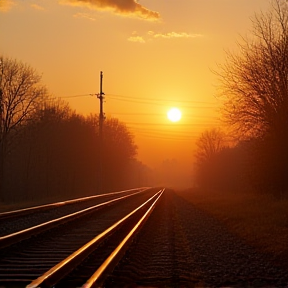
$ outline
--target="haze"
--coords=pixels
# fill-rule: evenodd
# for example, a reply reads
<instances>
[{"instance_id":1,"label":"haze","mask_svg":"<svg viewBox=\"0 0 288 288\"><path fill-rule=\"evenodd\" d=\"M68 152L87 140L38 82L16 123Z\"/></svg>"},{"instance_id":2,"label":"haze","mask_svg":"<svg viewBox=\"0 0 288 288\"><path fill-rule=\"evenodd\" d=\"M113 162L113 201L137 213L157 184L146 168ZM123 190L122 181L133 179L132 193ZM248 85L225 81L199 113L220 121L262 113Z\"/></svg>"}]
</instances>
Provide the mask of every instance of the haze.
<instances>
[{"instance_id":1,"label":"haze","mask_svg":"<svg viewBox=\"0 0 288 288\"><path fill-rule=\"evenodd\" d=\"M105 94L104 111L107 118L114 117L126 124L135 137L135 143L138 147L138 160L162 173L162 177L170 175L171 185L191 185L191 174L193 169L195 141L205 129L220 126L219 117L220 102L215 97L216 76L211 72L225 58L225 50L234 50L239 34L246 35L251 27L251 18L255 12L265 11L269 4L269 0L217 0L190 0L174 1L160 0L126 1L127 5L123 6L123 1L113 0L106 1L96 0L79 1L75 0L57 1L48 0L18 1L7 1L1 1L0 28L1 54L18 59L27 63L41 73L43 82L55 98L59 97L69 102L70 106L81 114L99 113L99 101L96 96L99 91L99 72L104 71L103 90ZM180 122L172 123L165 116L170 107L178 107L182 113Z\"/></svg>"}]
</instances>

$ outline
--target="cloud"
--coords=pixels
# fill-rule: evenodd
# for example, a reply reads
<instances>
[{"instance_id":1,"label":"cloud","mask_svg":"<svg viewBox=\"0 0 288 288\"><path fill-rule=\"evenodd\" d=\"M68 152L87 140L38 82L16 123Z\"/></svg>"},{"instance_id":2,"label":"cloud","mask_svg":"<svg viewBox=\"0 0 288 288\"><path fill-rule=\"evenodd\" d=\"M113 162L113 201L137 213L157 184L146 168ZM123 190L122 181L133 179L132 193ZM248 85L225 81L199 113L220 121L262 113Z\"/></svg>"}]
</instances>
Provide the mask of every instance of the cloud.
<instances>
[{"instance_id":1,"label":"cloud","mask_svg":"<svg viewBox=\"0 0 288 288\"><path fill-rule=\"evenodd\" d=\"M139 36L132 36L128 38L128 41L141 43L145 43L146 42L143 37Z\"/></svg>"},{"instance_id":2,"label":"cloud","mask_svg":"<svg viewBox=\"0 0 288 288\"><path fill-rule=\"evenodd\" d=\"M11 0L0 0L0 12L6 12L10 10L15 4L15 2Z\"/></svg>"},{"instance_id":3,"label":"cloud","mask_svg":"<svg viewBox=\"0 0 288 288\"><path fill-rule=\"evenodd\" d=\"M86 13L75 13L77 14L73 15L73 17L78 18L82 18L87 19L91 21L95 21L96 19L97 18L93 17Z\"/></svg>"},{"instance_id":4,"label":"cloud","mask_svg":"<svg viewBox=\"0 0 288 288\"><path fill-rule=\"evenodd\" d=\"M92 9L101 10L108 10L112 11L117 14L120 14L126 16L134 16L142 18L148 20L160 20L160 15L158 12L150 10L146 8L137 2L137 0L60 0L59 3L68 5L77 6L84 6L88 7Z\"/></svg>"},{"instance_id":5,"label":"cloud","mask_svg":"<svg viewBox=\"0 0 288 288\"><path fill-rule=\"evenodd\" d=\"M161 33L157 33L153 31L148 31L146 35L144 36L139 36L135 30L132 34L132 36L128 38L128 41L134 42L145 43L148 41L150 41L157 38L167 39L178 38L192 38L203 37L203 35L199 34L194 34L183 32L175 32Z\"/></svg>"},{"instance_id":6,"label":"cloud","mask_svg":"<svg viewBox=\"0 0 288 288\"><path fill-rule=\"evenodd\" d=\"M45 10L45 8L37 4L31 4L30 6L34 9L39 10L43 10L41 11Z\"/></svg>"},{"instance_id":7,"label":"cloud","mask_svg":"<svg viewBox=\"0 0 288 288\"><path fill-rule=\"evenodd\" d=\"M11 0L0 0L0 12L6 12L12 9L12 7L17 5L16 2L17 1ZM39 5L34 3L35 4L31 4L30 7L37 10L45 10L45 8Z\"/></svg>"},{"instance_id":8,"label":"cloud","mask_svg":"<svg viewBox=\"0 0 288 288\"><path fill-rule=\"evenodd\" d=\"M176 38L191 38L202 37L202 35L200 34L191 34L184 32L179 33L177 32L159 33L153 33L153 31L149 31L150 35L151 35L155 38L163 38L167 39Z\"/></svg>"}]
</instances>

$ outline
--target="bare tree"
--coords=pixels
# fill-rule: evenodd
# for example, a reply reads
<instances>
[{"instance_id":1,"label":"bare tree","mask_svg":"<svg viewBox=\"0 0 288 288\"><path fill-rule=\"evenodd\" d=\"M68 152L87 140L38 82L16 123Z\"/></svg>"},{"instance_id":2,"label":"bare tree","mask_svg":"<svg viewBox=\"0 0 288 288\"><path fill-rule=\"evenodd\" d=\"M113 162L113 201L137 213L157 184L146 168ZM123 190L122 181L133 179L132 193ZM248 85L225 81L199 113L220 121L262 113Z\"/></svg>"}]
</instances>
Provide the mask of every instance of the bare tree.
<instances>
[{"instance_id":1,"label":"bare tree","mask_svg":"<svg viewBox=\"0 0 288 288\"><path fill-rule=\"evenodd\" d=\"M239 54L227 53L226 63L220 66L218 73L221 80L221 94L227 99L225 107L224 115L229 124L232 125L238 137L247 137L261 136L266 133L281 134L287 129L288 125L288 13L287 4L280 0L274 0L269 12L265 14L263 12L255 16L252 22L253 26L251 37L242 38L241 43L238 43L239 50Z\"/></svg>"},{"instance_id":2,"label":"bare tree","mask_svg":"<svg viewBox=\"0 0 288 288\"><path fill-rule=\"evenodd\" d=\"M214 129L204 131L196 143L197 149L195 155L195 165L196 163L195 178L196 182L199 186L211 189L217 189L218 176L218 172L221 168L221 164L219 162L219 156L221 152L225 150L225 134L218 128L212 128Z\"/></svg>"},{"instance_id":3,"label":"bare tree","mask_svg":"<svg viewBox=\"0 0 288 288\"><path fill-rule=\"evenodd\" d=\"M2 56L0 56L0 198L2 194L3 176L4 170L5 156L13 138L16 134L18 128L26 121L30 119L37 107L37 106L47 94L46 88L40 84L41 76L39 76L33 68L17 60Z\"/></svg>"},{"instance_id":4,"label":"bare tree","mask_svg":"<svg viewBox=\"0 0 288 288\"><path fill-rule=\"evenodd\" d=\"M258 155L253 165L257 178L258 186L264 187L271 190L274 195L277 191L282 193L288 190L287 172L288 168L288 116L288 7L286 1L280 0L272 0L270 10L266 13L260 13L252 19L253 28L249 37L243 38L239 45L239 54L227 53L227 58L224 64L220 65L218 74L221 81L221 95L226 99L224 116L228 123L239 139L250 139L256 145L250 145L250 155Z\"/></svg>"},{"instance_id":5,"label":"bare tree","mask_svg":"<svg viewBox=\"0 0 288 288\"><path fill-rule=\"evenodd\" d=\"M200 165L205 162L209 161L218 153L225 147L225 136L224 132L219 129L215 128L212 128L214 129L204 131L196 143L198 150L197 148L196 155L195 153L197 163Z\"/></svg>"}]
</instances>

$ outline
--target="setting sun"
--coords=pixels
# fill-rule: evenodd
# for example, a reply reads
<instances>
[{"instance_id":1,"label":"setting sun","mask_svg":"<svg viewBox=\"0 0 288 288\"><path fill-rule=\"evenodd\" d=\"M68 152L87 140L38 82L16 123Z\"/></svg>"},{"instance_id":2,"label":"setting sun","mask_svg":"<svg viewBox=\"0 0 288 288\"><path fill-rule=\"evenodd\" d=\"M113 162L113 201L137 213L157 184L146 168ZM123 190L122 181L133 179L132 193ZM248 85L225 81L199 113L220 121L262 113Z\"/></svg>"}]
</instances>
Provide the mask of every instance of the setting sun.
<instances>
[{"instance_id":1,"label":"setting sun","mask_svg":"<svg viewBox=\"0 0 288 288\"><path fill-rule=\"evenodd\" d=\"M180 120L182 115L181 111L177 108L172 108L167 112L167 116L170 121L175 122L179 121Z\"/></svg>"}]
</instances>

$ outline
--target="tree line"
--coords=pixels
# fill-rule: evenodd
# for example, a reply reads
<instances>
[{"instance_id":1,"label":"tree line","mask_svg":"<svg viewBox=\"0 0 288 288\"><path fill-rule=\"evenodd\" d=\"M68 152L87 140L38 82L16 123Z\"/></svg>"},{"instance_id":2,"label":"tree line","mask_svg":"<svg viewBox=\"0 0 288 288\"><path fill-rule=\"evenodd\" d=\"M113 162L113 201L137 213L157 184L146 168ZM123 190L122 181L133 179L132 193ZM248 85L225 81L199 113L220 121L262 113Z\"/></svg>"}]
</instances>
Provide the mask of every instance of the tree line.
<instances>
[{"instance_id":1,"label":"tree line","mask_svg":"<svg viewBox=\"0 0 288 288\"><path fill-rule=\"evenodd\" d=\"M47 198L62 194L68 198L114 190L151 184L151 171L144 165L136 160L137 149L132 135L124 124L117 119L105 119L103 129L103 149L100 149L99 118L96 114L85 117L71 110L67 103L53 99L46 88L41 83L39 74L27 64L0 55L0 200L7 202ZM225 133L218 128L204 131L197 142L195 180L198 186L210 189L245 190L249 189L278 196L288 196L288 20L288 7L286 2L281 0L272 0L270 10L266 13L258 13L252 21L252 32L246 37L242 37L239 43L237 53L227 52L226 59L216 72L220 80L219 95L224 103L222 116L226 125Z\"/></svg>"},{"instance_id":2,"label":"tree line","mask_svg":"<svg viewBox=\"0 0 288 288\"><path fill-rule=\"evenodd\" d=\"M41 83L41 77L34 69L18 60L0 56L0 113L1 117L0 126L0 199L6 203L26 201L35 201L43 199L51 199L60 195L66 199L134 187L147 186L150 172L146 166L136 160L137 148L132 135L124 124L117 119L105 119L103 127L102 149L100 149L99 118L96 114L85 117L72 110L67 103L53 98Z\"/></svg>"},{"instance_id":3,"label":"tree line","mask_svg":"<svg viewBox=\"0 0 288 288\"><path fill-rule=\"evenodd\" d=\"M198 185L218 189L249 189L278 196L288 196L288 77L288 10L286 1L274 0L271 4L271 9L266 13L261 12L252 19L252 32L249 37L242 37L241 41L237 43L239 48L237 53L227 52L225 63L220 65L215 73L219 76L220 83L219 96L225 101L222 114L227 130L226 135L219 129L214 129L204 132L198 140L198 148L196 154L196 177ZM228 145L227 137L231 141Z\"/></svg>"}]
</instances>

